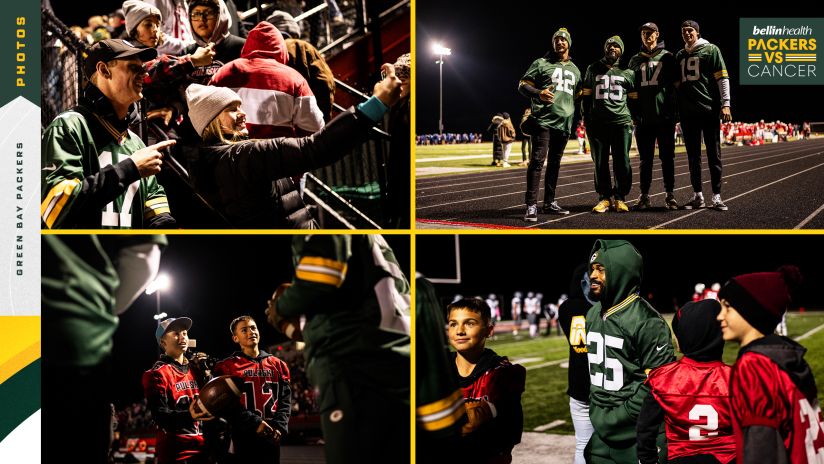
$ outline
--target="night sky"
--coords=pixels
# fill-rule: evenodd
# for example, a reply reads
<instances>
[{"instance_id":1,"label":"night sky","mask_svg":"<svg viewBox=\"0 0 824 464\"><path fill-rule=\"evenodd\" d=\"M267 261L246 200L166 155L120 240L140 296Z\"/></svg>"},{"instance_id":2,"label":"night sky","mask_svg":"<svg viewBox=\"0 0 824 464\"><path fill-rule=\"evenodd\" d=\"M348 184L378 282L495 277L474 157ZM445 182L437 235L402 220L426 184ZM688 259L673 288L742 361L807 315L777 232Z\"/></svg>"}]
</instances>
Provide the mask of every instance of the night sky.
<instances>
[{"instance_id":1,"label":"night sky","mask_svg":"<svg viewBox=\"0 0 824 464\"><path fill-rule=\"evenodd\" d=\"M490 293L503 294L507 311L514 291L544 293L544 304L557 301L561 293L568 293L573 272L578 265L587 261L596 238L623 239L630 241L640 252L644 260L644 269L641 294L650 301L659 312L671 312L676 304L680 306L691 299L695 283L702 282L709 286L714 282L724 283L731 277L744 273L772 271L785 264L793 264L800 268L805 280L795 297L794 307L805 307L809 309L824 309L824 294L821 290L824 268L819 236L711 235L529 235L462 235L460 239L462 285L435 284L440 296L447 299L457 292L465 296L486 296ZM454 237L447 235L417 235L416 240L416 270L428 277L454 278L454 260L441 258L454 256Z\"/></svg>"},{"instance_id":2,"label":"night sky","mask_svg":"<svg viewBox=\"0 0 824 464\"><path fill-rule=\"evenodd\" d=\"M291 251L291 236L172 236L168 237L170 245L162 255L160 272L169 274L173 286L161 295L161 310L171 317L187 316L194 320L189 335L197 340L197 349L222 359L239 347L232 342L228 325L234 317L244 314L253 316L261 330L262 348L267 350L270 345L287 339L268 325L264 312L267 301L279 284L290 281L293 274ZM142 373L150 368L159 355L155 335L156 323L152 317L156 310L156 295L142 295L122 316L114 340L114 378L119 388L115 391L117 407L139 401L143 398L141 382ZM386 235L386 239L396 254L402 269L408 271L410 264L408 236Z\"/></svg>"},{"instance_id":3,"label":"night sky","mask_svg":"<svg viewBox=\"0 0 824 464\"><path fill-rule=\"evenodd\" d=\"M732 112L734 120L752 121L777 119L795 122L824 120L820 105L807 104L814 94L820 97L823 88L810 86L738 86L738 17L824 17L824 3L787 3L787 8L762 8L733 3L697 1L673 3L669 5L632 3L504 1L487 4L466 0L442 2L419 0L416 4L417 71L416 94L417 134L438 133L438 66L431 46L436 41L453 50L443 65L443 107L445 132L484 131L496 112L509 112L516 125L529 101L517 92L517 83L533 61L550 50L552 34L561 26L570 30L572 41L570 56L583 75L588 65L603 57L603 44L611 35L620 34L626 47L621 62L623 67L640 48L639 25L651 21L658 25L668 50L674 52L683 47L679 25L688 18L697 21L703 38L719 46L731 77Z\"/></svg>"}]
</instances>

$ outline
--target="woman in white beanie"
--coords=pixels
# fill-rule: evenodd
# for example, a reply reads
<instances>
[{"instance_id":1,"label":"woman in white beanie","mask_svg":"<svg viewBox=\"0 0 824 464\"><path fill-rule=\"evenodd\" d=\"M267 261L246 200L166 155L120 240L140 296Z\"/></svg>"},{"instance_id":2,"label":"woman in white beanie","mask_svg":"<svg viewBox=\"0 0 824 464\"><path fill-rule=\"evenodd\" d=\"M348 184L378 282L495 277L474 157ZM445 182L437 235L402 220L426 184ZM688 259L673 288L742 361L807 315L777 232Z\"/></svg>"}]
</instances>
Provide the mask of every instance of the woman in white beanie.
<instances>
[{"instance_id":1,"label":"woman in white beanie","mask_svg":"<svg viewBox=\"0 0 824 464\"><path fill-rule=\"evenodd\" d=\"M203 142L190 161L197 191L209 201L234 228L297 228L306 229L317 228L317 224L302 200L291 177L334 163L350 152L353 148L367 139L370 129L400 97L400 83L391 64L385 64L381 67L387 76L374 86L372 98L339 115L317 133L308 137L296 138L249 139L240 97L231 89L193 84L186 91L190 119L197 133L201 135Z\"/></svg>"}]
</instances>

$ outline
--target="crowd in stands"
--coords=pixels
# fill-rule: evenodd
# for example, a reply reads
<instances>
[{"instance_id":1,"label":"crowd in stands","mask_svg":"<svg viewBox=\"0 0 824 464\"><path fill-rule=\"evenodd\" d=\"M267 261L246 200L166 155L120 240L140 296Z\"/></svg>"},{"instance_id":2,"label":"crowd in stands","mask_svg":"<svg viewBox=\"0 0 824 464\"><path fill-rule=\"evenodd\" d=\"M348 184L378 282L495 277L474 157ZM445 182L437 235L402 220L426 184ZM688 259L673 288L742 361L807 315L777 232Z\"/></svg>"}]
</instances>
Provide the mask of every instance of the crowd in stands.
<instances>
[{"instance_id":1,"label":"crowd in stands","mask_svg":"<svg viewBox=\"0 0 824 464\"><path fill-rule=\"evenodd\" d=\"M140 180L142 187L138 196L125 195L122 207L109 192L105 198L96 198L107 188L66 190L68 185L106 168L106 159L99 168L76 170L75 166L88 166L81 151L64 150L62 124L53 123L44 130L44 164L57 167L43 178L46 228L153 227L216 228L317 228L316 216L303 200L304 173L336 162L368 138L371 125L384 122L383 115L395 106L408 109L409 54L402 55L395 64L395 74L377 83L371 99L357 106L355 122L337 122L337 130L323 130L332 120L336 81L322 54L292 14L302 12L290 2L275 2L290 11L276 10L258 24L243 24L237 11L245 6L229 0L126 0L117 12L90 17L86 27L70 27L76 36L92 46L85 55L84 78L77 100L91 114L104 115L119 96L126 96L124 80L113 80L110 62L135 55L135 51L111 50L115 39L129 39L122 44L144 50L137 56L143 63L143 81L136 97L125 103L126 115L120 114L117 107L103 126L108 132L129 139L127 129L166 159L149 170L138 168L139 179L117 168L122 186ZM80 205L112 204L125 210L110 218L94 219L95 211L78 211ZM352 1L342 4L344 11L332 0L328 0L330 23L341 25L354 8ZM399 127L392 120L406 121L400 111L391 112L388 127ZM221 156L242 145L243 158ZM139 146L133 145L124 152L137 162ZM124 158L116 153L110 162L116 169ZM408 147L405 154L390 152L389 158L408 157ZM67 202L56 201L64 193L73 199ZM224 113L231 113L232 124L221 119ZM387 184L401 184L403 180L389 178ZM106 140L93 141L102 150ZM174 220L153 220L166 214ZM122 86L103 91L110 83ZM95 198L77 201L84 194ZM408 217L405 212L387 216ZM297 139L312 136L308 143ZM386 222L387 227L403 226ZM167 140L175 142L156 147Z\"/></svg>"}]
</instances>

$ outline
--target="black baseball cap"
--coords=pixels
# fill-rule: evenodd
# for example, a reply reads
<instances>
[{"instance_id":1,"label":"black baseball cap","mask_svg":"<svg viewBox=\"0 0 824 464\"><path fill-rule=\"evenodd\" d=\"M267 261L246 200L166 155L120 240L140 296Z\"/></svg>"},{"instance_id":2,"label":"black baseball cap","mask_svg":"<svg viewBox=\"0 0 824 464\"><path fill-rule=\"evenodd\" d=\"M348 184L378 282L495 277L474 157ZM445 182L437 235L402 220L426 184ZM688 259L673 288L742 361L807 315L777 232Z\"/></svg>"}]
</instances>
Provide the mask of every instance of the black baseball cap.
<instances>
[{"instance_id":1,"label":"black baseball cap","mask_svg":"<svg viewBox=\"0 0 824 464\"><path fill-rule=\"evenodd\" d=\"M157 57L157 50L153 48L140 48L136 47L126 40L116 39L108 39L97 42L88 50L84 64L84 71L88 79L96 72L96 64L101 61L106 62L111 60L136 56L143 62L149 61Z\"/></svg>"},{"instance_id":2,"label":"black baseball cap","mask_svg":"<svg viewBox=\"0 0 824 464\"><path fill-rule=\"evenodd\" d=\"M692 20L686 20L681 24L681 28L690 27L694 29L695 29L695 31L700 33L700 30L699 25L696 21Z\"/></svg>"},{"instance_id":3,"label":"black baseball cap","mask_svg":"<svg viewBox=\"0 0 824 464\"><path fill-rule=\"evenodd\" d=\"M655 23L651 22L647 22L645 23L639 27L639 31L641 31L645 29L649 29L655 31L655 32L659 32L659 28L658 27Z\"/></svg>"}]
</instances>

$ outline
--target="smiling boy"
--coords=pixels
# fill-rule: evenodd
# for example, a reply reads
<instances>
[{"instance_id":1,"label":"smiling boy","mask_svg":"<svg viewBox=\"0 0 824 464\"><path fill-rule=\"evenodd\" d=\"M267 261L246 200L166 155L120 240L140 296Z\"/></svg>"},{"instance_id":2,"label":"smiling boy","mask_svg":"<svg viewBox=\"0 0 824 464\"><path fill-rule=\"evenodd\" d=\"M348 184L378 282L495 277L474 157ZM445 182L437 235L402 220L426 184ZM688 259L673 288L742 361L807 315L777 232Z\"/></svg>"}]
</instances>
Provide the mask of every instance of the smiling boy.
<instances>
[{"instance_id":1,"label":"smiling boy","mask_svg":"<svg viewBox=\"0 0 824 464\"><path fill-rule=\"evenodd\" d=\"M512 461L511 453L514 446L520 442L523 425L523 413L520 400L525 387L525 370L522 366L511 364L507 358L499 356L493 351L485 348L486 339L492 336L494 328L491 322L491 309L480 297L458 300L447 307L447 326L449 342L454 351L454 364L465 400L468 421L463 427L461 445L463 451L460 455L470 462L493 463L508 463Z\"/></svg>"}]
</instances>

